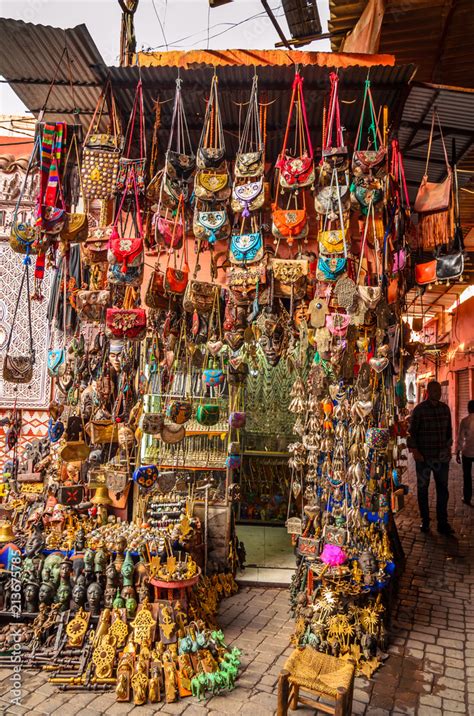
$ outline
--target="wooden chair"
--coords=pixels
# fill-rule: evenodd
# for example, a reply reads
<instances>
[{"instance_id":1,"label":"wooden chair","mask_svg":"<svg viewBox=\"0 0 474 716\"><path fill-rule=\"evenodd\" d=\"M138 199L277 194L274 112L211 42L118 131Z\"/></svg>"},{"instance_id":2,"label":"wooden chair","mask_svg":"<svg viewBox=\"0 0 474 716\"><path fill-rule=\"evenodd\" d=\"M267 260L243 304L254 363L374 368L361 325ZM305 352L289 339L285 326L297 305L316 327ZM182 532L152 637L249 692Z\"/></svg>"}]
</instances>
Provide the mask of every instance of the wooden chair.
<instances>
[{"instance_id":1,"label":"wooden chair","mask_svg":"<svg viewBox=\"0 0 474 716\"><path fill-rule=\"evenodd\" d=\"M355 665L349 661L318 652L310 647L295 649L288 659L279 675L277 716L286 716L289 708L296 711L299 702L318 711L336 716L351 716L355 671ZM300 695L300 689L304 691L306 695Z\"/></svg>"}]
</instances>

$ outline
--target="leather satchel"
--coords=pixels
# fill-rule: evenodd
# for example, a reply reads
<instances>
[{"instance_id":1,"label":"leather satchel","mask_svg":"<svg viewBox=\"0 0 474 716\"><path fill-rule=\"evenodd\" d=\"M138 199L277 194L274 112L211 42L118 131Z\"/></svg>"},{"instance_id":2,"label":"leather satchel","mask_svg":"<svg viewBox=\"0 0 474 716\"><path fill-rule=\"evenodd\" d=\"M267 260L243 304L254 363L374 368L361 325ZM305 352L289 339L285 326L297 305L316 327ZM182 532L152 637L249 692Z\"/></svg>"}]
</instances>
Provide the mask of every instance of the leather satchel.
<instances>
[{"instance_id":1,"label":"leather satchel","mask_svg":"<svg viewBox=\"0 0 474 716\"><path fill-rule=\"evenodd\" d=\"M441 281L446 280L452 280L460 278L462 276L464 269L464 253L460 251L448 254L439 255L436 260L436 278Z\"/></svg>"},{"instance_id":2,"label":"leather satchel","mask_svg":"<svg viewBox=\"0 0 474 716\"><path fill-rule=\"evenodd\" d=\"M195 311L199 314L211 313L215 300L216 293L218 289L214 284L193 279L188 282L183 302L183 307L186 312L191 313Z\"/></svg>"},{"instance_id":3,"label":"leather satchel","mask_svg":"<svg viewBox=\"0 0 474 716\"><path fill-rule=\"evenodd\" d=\"M452 178L452 171L449 163L441 125L437 112L434 109L433 113L428 148L425 170L414 204L414 210L420 213L424 213L438 211L445 211L449 208L451 200ZM428 182L428 170L433 138L435 118L437 119L441 138L447 173L445 180L439 183Z\"/></svg>"},{"instance_id":4,"label":"leather satchel","mask_svg":"<svg viewBox=\"0 0 474 716\"><path fill-rule=\"evenodd\" d=\"M433 260L415 265L415 280L418 285L423 285L430 284L435 282L437 277L436 274L436 268L437 262L435 258Z\"/></svg>"},{"instance_id":5,"label":"leather satchel","mask_svg":"<svg viewBox=\"0 0 474 716\"><path fill-rule=\"evenodd\" d=\"M164 280L165 290L170 294L180 295L184 293L186 289L188 281L188 276L189 272L187 267L183 265L182 269L178 269L168 266L166 269Z\"/></svg>"},{"instance_id":6,"label":"leather satchel","mask_svg":"<svg viewBox=\"0 0 474 716\"><path fill-rule=\"evenodd\" d=\"M169 300L167 297L164 282L165 274L159 267L155 267L149 279L144 301L146 306L149 308L156 309L165 308L168 306Z\"/></svg>"},{"instance_id":7,"label":"leather satchel","mask_svg":"<svg viewBox=\"0 0 474 716\"><path fill-rule=\"evenodd\" d=\"M81 247L81 250L85 263L91 265L107 262L109 240L113 232L113 226L104 226L95 228L92 232L90 232L85 242Z\"/></svg>"},{"instance_id":8,"label":"leather satchel","mask_svg":"<svg viewBox=\"0 0 474 716\"><path fill-rule=\"evenodd\" d=\"M415 211L422 213L437 211L443 211L448 209L450 204L452 181L452 172L450 167L448 167L448 172L445 180L439 183L429 182L427 173L424 175L417 193L414 206Z\"/></svg>"}]
</instances>

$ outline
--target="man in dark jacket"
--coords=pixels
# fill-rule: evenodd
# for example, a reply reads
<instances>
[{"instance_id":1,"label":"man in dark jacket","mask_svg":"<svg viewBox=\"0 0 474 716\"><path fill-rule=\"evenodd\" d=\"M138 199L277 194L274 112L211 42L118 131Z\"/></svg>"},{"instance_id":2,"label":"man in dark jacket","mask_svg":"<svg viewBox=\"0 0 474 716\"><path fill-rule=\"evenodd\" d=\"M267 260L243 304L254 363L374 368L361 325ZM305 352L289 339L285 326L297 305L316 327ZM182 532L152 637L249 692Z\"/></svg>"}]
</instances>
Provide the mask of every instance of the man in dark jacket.
<instances>
[{"instance_id":1,"label":"man in dark jacket","mask_svg":"<svg viewBox=\"0 0 474 716\"><path fill-rule=\"evenodd\" d=\"M416 406L412 412L408 445L411 450L416 463L418 502L422 522L420 528L422 532L428 532L430 519L428 494L431 472L434 476L437 498L436 510L437 514L438 533L449 535L455 534L447 519L449 462L451 458L452 436L451 416L449 406L440 401L441 395L441 384L436 381L431 381L427 387L427 399Z\"/></svg>"}]
</instances>

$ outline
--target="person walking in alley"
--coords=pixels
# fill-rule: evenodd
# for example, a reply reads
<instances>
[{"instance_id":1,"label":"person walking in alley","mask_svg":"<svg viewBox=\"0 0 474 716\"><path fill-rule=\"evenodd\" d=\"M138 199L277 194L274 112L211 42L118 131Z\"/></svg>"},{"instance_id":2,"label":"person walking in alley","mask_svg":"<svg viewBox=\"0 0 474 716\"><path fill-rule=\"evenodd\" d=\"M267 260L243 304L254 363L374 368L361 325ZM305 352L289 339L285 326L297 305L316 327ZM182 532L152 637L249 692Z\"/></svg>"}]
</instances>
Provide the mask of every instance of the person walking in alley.
<instances>
[{"instance_id":1,"label":"person walking in alley","mask_svg":"<svg viewBox=\"0 0 474 716\"><path fill-rule=\"evenodd\" d=\"M471 505L472 493L472 467L474 460L474 400L468 401L468 416L461 420L458 431L457 449L456 460L459 465L462 461L463 473L463 500L465 504Z\"/></svg>"},{"instance_id":2,"label":"person walking in alley","mask_svg":"<svg viewBox=\"0 0 474 716\"><path fill-rule=\"evenodd\" d=\"M448 488L449 462L451 458L452 436L452 427L450 410L447 404L441 402L441 384L436 381L431 381L427 387L427 399L417 405L412 412L409 433L408 447L410 448L416 463L418 503L422 522L420 528L422 532L429 532L430 519L429 506L429 488L431 472L434 476L437 498L436 502L437 524L438 532L447 535L453 535L454 531L448 522L447 509L449 495Z\"/></svg>"}]
</instances>

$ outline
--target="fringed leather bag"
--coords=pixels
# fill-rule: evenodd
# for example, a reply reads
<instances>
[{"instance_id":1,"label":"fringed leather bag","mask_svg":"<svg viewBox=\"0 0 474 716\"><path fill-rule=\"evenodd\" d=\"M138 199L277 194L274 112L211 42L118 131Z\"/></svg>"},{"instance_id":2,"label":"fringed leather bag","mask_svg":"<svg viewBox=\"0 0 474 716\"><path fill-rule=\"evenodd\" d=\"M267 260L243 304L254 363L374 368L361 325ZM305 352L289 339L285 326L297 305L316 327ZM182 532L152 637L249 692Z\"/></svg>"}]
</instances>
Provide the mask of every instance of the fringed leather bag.
<instances>
[{"instance_id":1,"label":"fringed leather bag","mask_svg":"<svg viewBox=\"0 0 474 716\"><path fill-rule=\"evenodd\" d=\"M438 247L449 242L452 225L451 206L452 184L452 172L449 162L443 134L438 114L434 109L432 119L425 170L414 204L414 208L419 214L418 232L423 251ZM447 174L443 182L437 183L428 181L428 169L433 139L435 116L438 122Z\"/></svg>"}]
</instances>

